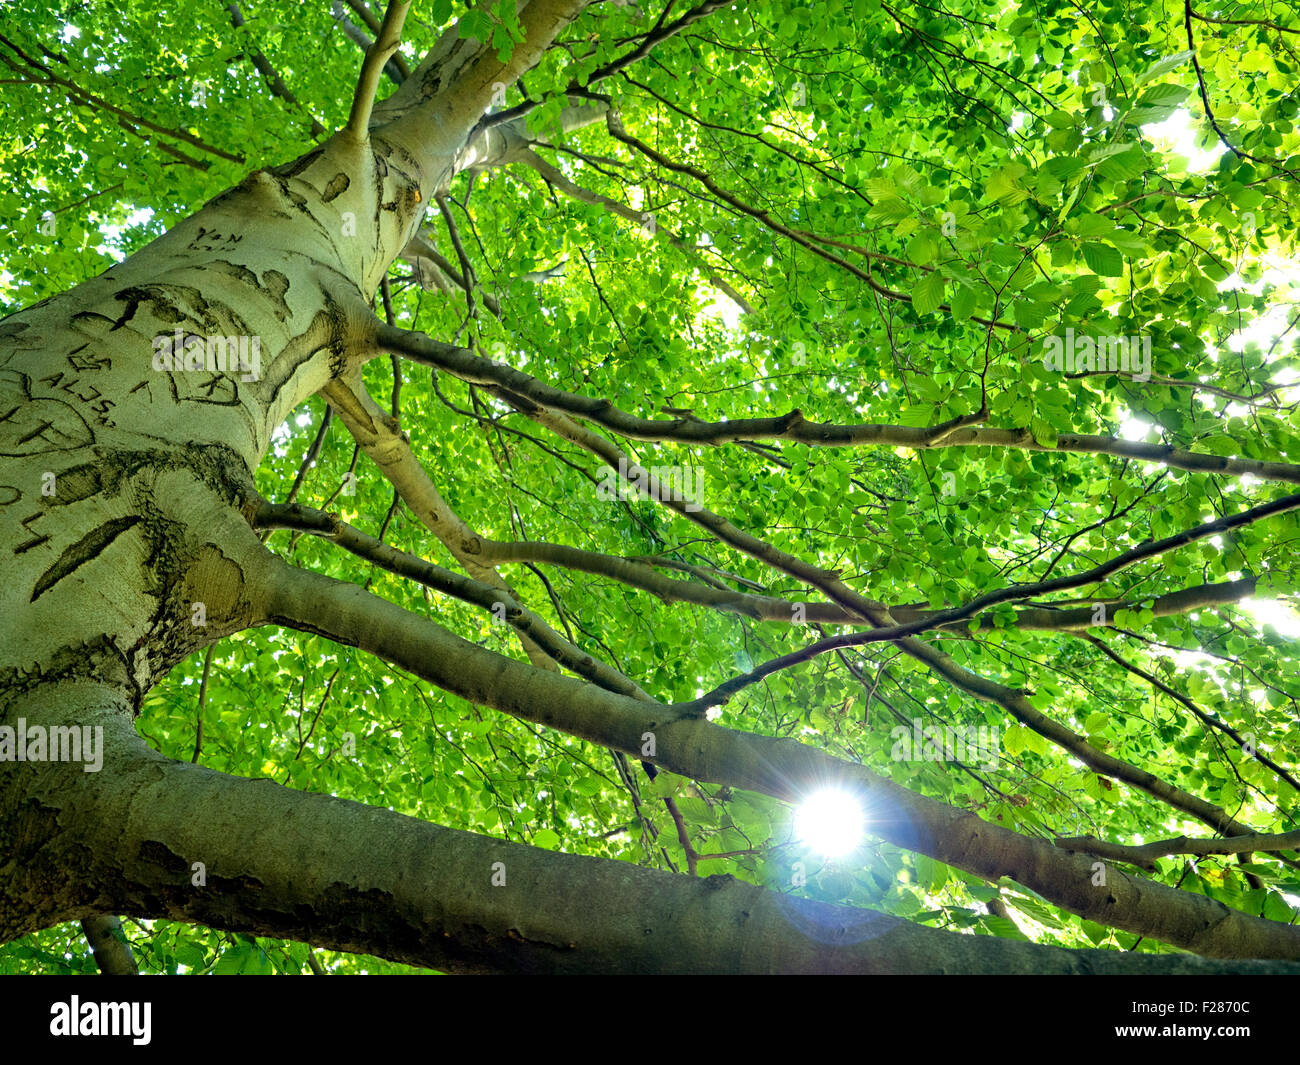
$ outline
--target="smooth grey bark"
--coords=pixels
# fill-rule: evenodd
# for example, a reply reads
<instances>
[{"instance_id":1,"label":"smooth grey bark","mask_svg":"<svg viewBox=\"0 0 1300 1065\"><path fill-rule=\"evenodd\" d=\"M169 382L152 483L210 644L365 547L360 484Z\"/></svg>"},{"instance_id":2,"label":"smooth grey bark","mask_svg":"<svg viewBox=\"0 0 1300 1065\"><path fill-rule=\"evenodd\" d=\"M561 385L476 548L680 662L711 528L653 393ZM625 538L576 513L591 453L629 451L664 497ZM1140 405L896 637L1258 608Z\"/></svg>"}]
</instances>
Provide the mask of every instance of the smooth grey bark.
<instances>
[{"instance_id":1,"label":"smooth grey bark","mask_svg":"<svg viewBox=\"0 0 1300 1065\"><path fill-rule=\"evenodd\" d=\"M125 940L119 917L110 915L98 915L82 919L81 926L102 975L138 975L139 971L129 945Z\"/></svg>"},{"instance_id":2,"label":"smooth grey bark","mask_svg":"<svg viewBox=\"0 0 1300 1065\"><path fill-rule=\"evenodd\" d=\"M600 689L576 679L540 671L477 646L354 585L279 563L268 587L268 620L363 648L463 698L640 757L690 778L749 789L790 801L799 801L804 786L843 787L858 793L872 814L873 831L891 842L995 881L1010 877L1070 911L1106 925L1134 931L1210 957L1300 959L1300 928L1247 915L1206 897L1166 887L1083 854L1070 854L1045 841L1023 836L905 789L861 766L849 764L796 741L734 731L696 719L671 720L672 708Z\"/></svg>"},{"instance_id":3,"label":"smooth grey bark","mask_svg":"<svg viewBox=\"0 0 1300 1065\"><path fill-rule=\"evenodd\" d=\"M522 15L527 39L504 64L485 43L448 35L457 70L437 94L438 63L425 64L403 113L408 124L395 139L343 131L287 165L256 171L130 258L81 285L0 321L0 549L6 580L0 583L0 724L15 726L29 697L71 684L104 687L130 713L137 711L144 693L184 657L263 619L260 600L268 554L250 528L253 477L276 426L303 401L367 355L371 298L380 278L419 225L426 204L450 176L497 78L510 84L583 6L582 0L534 0ZM13 929L46 906L18 859L36 845L53 855L62 825L48 821L60 780L33 762L0 762L0 806L13 808L16 819L0 830L0 928ZM158 337L190 337L257 339L261 365L172 372L155 364ZM101 900L73 916L101 915L112 909ZM89 773L82 789L109 777ZM74 714L62 724L87 725Z\"/></svg>"},{"instance_id":4,"label":"smooth grey bark","mask_svg":"<svg viewBox=\"0 0 1300 1065\"><path fill-rule=\"evenodd\" d=\"M1060 948L932 929L885 915L789 897L723 876L695 879L613 861L552 852L441 827L343 799L288 789L266 780L241 780L153 752L133 729L129 704L110 688L80 683L43 687L18 705L30 722L89 721L105 728L105 759L102 774L86 774L76 765L37 762L26 769L40 779L39 800L1 787L0 842L11 857L0 871L0 938L108 909L127 914L184 921L384 957L457 973L825 973L1300 974L1300 961L1223 960Z\"/></svg>"}]
</instances>

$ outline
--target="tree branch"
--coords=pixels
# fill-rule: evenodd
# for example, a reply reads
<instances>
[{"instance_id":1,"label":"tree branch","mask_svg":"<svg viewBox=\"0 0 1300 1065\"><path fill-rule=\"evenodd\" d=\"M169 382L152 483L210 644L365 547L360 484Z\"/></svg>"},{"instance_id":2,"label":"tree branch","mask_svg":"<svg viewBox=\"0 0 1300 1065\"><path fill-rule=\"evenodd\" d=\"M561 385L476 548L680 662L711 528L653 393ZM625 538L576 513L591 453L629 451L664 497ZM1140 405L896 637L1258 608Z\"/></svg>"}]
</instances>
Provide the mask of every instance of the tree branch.
<instances>
[{"instance_id":1,"label":"tree branch","mask_svg":"<svg viewBox=\"0 0 1300 1065\"><path fill-rule=\"evenodd\" d=\"M57 870L70 852L92 857L82 868L123 913L293 940L458 973L679 973L699 958L714 972L902 973L913 972L1237 973L1300 972L1300 964L1284 953L1297 930L1237 914L1200 896L1185 894L1186 905L1238 932L1257 932L1241 945L1263 947L1258 931L1268 929L1277 961L1227 960L1058 948L931 929L878 913L784 896L724 876L701 879L649 870L628 863L552 852L425 823L398 813L260 780L244 780L162 757L135 735L125 703L97 713L109 733L106 772L92 775L62 764L41 767L41 845L11 885L20 890ZM90 885L64 879L29 923L84 916ZM1115 895L1127 900L1129 879L1116 875ZM1059 862L1085 863L1043 843ZM79 806L99 816L66 816Z\"/></svg>"},{"instance_id":2,"label":"tree branch","mask_svg":"<svg viewBox=\"0 0 1300 1065\"><path fill-rule=\"evenodd\" d=\"M1244 834L1251 831L1220 807L1170 784L1148 772L1102 752L1081 736L1033 707L1026 693L977 675L940 650L910 635L894 641L899 648L942 678L976 698L1002 706L1014 718L1053 743L1074 754L1097 773L1121 779L1226 834ZM832 600L880 628L895 623L883 605L865 597L839 579L839 573L810 564L742 530L723 517L698 504L680 500L661 490L650 477L650 492L662 505L710 532L714 537L752 558L819 589ZM596 455L613 469L628 470L638 469L616 445L562 415L520 408L527 416ZM672 708L677 717L696 717L706 709L694 702Z\"/></svg>"},{"instance_id":3,"label":"tree branch","mask_svg":"<svg viewBox=\"0 0 1300 1065\"><path fill-rule=\"evenodd\" d=\"M255 47L249 54L251 61L266 83L271 94L282 99L293 108L303 112L302 106L265 55ZM232 24L237 31L245 26L245 21L237 3L226 4L226 10L230 13ZM316 139L322 138L327 132L324 126L311 115L307 115L311 123L311 136Z\"/></svg>"},{"instance_id":4,"label":"tree branch","mask_svg":"<svg viewBox=\"0 0 1300 1065\"><path fill-rule=\"evenodd\" d=\"M610 135L669 170L692 177L721 200L816 255L846 270L865 283L876 293L892 300L911 303L911 296L891 289L877 281L869 270L864 271L841 257L825 250L819 243L776 219L767 210L752 207L724 190L705 172L694 166L674 162L651 146L627 133L616 113L612 109L605 118ZM1014 324L971 316L970 320L989 327L994 327L1014 333L1022 331ZM942 303L938 309L951 312L951 307Z\"/></svg>"},{"instance_id":5,"label":"tree branch","mask_svg":"<svg viewBox=\"0 0 1300 1065\"><path fill-rule=\"evenodd\" d=\"M1286 833L1272 834L1261 833L1220 839L1195 839L1185 836L1139 845L1120 845L1088 836L1060 837L1054 841L1057 846L1072 852L1083 852L1136 865L1149 870L1155 870L1155 858L1181 854L1201 856L1245 854L1255 852L1300 851L1300 830Z\"/></svg>"},{"instance_id":6,"label":"tree branch","mask_svg":"<svg viewBox=\"0 0 1300 1065\"><path fill-rule=\"evenodd\" d=\"M138 975L139 971L135 959L122 931L120 918L110 915L97 915L82 919L81 926L102 975Z\"/></svg>"},{"instance_id":7,"label":"tree branch","mask_svg":"<svg viewBox=\"0 0 1300 1065\"><path fill-rule=\"evenodd\" d=\"M564 639L539 616L521 605L506 590L461 575L386 544L328 513L298 504L281 505L264 503L255 514L254 525L262 529L296 529L322 537L391 573L414 580L424 586L478 606L500 619L537 645L556 662L605 689L658 704L625 675Z\"/></svg>"},{"instance_id":8,"label":"tree branch","mask_svg":"<svg viewBox=\"0 0 1300 1065\"><path fill-rule=\"evenodd\" d=\"M269 583L270 621L360 647L461 697L623 752L697 780L730 784L793 802L812 786L839 786L861 797L873 814L872 831L902 847L919 851L993 881L1008 875L1072 912L1211 956L1300 958L1300 928L1251 917L1205 897L1111 872L1103 886L1094 886L1095 870L1086 857L1067 854L1046 841L1026 838L904 789L858 765L849 764L797 742L735 732L696 720L665 722L660 707L496 655L351 584L281 564ZM644 754L647 734L655 739L655 753Z\"/></svg>"},{"instance_id":9,"label":"tree branch","mask_svg":"<svg viewBox=\"0 0 1300 1065\"><path fill-rule=\"evenodd\" d=\"M350 114L345 129L358 143L367 140L369 135L369 124L379 80L384 66L400 45L402 28L411 0L389 0L383 22L372 46L367 50L353 98Z\"/></svg>"},{"instance_id":10,"label":"tree branch","mask_svg":"<svg viewBox=\"0 0 1300 1065\"><path fill-rule=\"evenodd\" d=\"M521 371L478 357L472 350L432 339L417 331L385 327L376 332L376 347L446 371L468 382L488 386L499 385L542 406L589 420L630 439L712 445L779 438L818 447L888 446L922 450L945 447L1001 446L1030 450L1105 454L1159 463L1190 471L1240 475L1249 473L1262 479L1300 484L1300 464L1235 459L1181 450L1173 447L1084 434L1059 434L1054 446L1039 443L1029 429L985 429L951 424L913 427L882 424L842 425L807 421L798 409L779 417L708 422L689 417L666 420L642 419L621 410L605 399L587 397L554 388Z\"/></svg>"}]
</instances>

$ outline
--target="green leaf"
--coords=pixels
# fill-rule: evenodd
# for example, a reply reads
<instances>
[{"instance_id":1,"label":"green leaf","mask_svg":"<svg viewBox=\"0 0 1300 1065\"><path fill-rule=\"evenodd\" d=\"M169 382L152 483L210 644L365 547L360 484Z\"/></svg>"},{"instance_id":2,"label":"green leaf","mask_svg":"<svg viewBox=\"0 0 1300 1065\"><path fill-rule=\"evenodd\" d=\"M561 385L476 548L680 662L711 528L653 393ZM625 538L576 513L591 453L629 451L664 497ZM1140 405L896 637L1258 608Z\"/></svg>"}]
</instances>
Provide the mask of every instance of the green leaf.
<instances>
[{"instance_id":1,"label":"green leaf","mask_svg":"<svg viewBox=\"0 0 1300 1065\"><path fill-rule=\"evenodd\" d=\"M1174 53L1159 60L1146 69L1136 80L1135 84L1140 85L1153 80L1175 69L1189 60L1194 53L1191 49Z\"/></svg>"},{"instance_id":2,"label":"green leaf","mask_svg":"<svg viewBox=\"0 0 1300 1065\"><path fill-rule=\"evenodd\" d=\"M950 302L950 306L953 318L958 321L968 320L974 312L976 304L976 295L973 289L963 285L957 285Z\"/></svg>"},{"instance_id":3,"label":"green leaf","mask_svg":"<svg viewBox=\"0 0 1300 1065\"><path fill-rule=\"evenodd\" d=\"M988 915L982 918L982 922L996 937L1025 941L1029 939L1013 921L1008 918L995 915Z\"/></svg>"},{"instance_id":4,"label":"green leaf","mask_svg":"<svg viewBox=\"0 0 1300 1065\"><path fill-rule=\"evenodd\" d=\"M506 28L502 26L498 26L493 29L491 42L499 61L503 63L508 61L513 51L514 42Z\"/></svg>"},{"instance_id":5,"label":"green leaf","mask_svg":"<svg viewBox=\"0 0 1300 1065\"><path fill-rule=\"evenodd\" d=\"M986 191L989 197L1007 206L1013 205L1026 199L1028 195L1021 182L1028 170L1020 163L1010 163L994 173L987 184Z\"/></svg>"},{"instance_id":6,"label":"green leaf","mask_svg":"<svg viewBox=\"0 0 1300 1065\"><path fill-rule=\"evenodd\" d=\"M1013 758L1019 756L1025 748L1025 738L1027 731L1023 726L1017 723L1006 728L1001 735L1003 750Z\"/></svg>"},{"instance_id":7,"label":"green leaf","mask_svg":"<svg viewBox=\"0 0 1300 1065\"><path fill-rule=\"evenodd\" d=\"M531 844L542 849L553 850L558 849L561 841L559 835L554 830L547 828L542 828L533 833Z\"/></svg>"},{"instance_id":8,"label":"green leaf","mask_svg":"<svg viewBox=\"0 0 1300 1065\"><path fill-rule=\"evenodd\" d=\"M944 279L938 271L933 271L925 276L911 291L913 306L918 314L928 314L937 309L943 301Z\"/></svg>"},{"instance_id":9,"label":"green leaf","mask_svg":"<svg viewBox=\"0 0 1300 1065\"><path fill-rule=\"evenodd\" d=\"M1053 308L1049 305L1026 299L1018 299L1012 307L1013 316L1017 325L1023 329L1028 330L1036 329L1042 325L1053 312Z\"/></svg>"},{"instance_id":10,"label":"green leaf","mask_svg":"<svg viewBox=\"0 0 1300 1065\"><path fill-rule=\"evenodd\" d=\"M1175 106L1187 98L1191 90L1185 86L1167 83L1152 86L1142 93L1137 102L1137 107L1168 106Z\"/></svg>"},{"instance_id":11,"label":"green leaf","mask_svg":"<svg viewBox=\"0 0 1300 1065\"><path fill-rule=\"evenodd\" d=\"M1048 447L1055 447L1057 440L1057 430L1048 420L1036 416L1031 419L1030 426L1034 439L1039 443Z\"/></svg>"},{"instance_id":12,"label":"green leaf","mask_svg":"<svg viewBox=\"0 0 1300 1065\"><path fill-rule=\"evenodd\" d=\"M471 10L462 16L457 24L458 35L461 39L488 40L492 30L492 24L488 15L483 10Z\"/></svg>"},{"instance_id":13,"label":"green leaf","mask_svg":"<svg viewBox=\"0 0 1300 1065\"><path fill-rule=\"evenodd\" d=\"M927 234L917 234L908 244L906 250L907 258L918 265L929 265L936 257L938 248L934 239Z\"/></svg>"},{"instance_id":14,"label":"green leaf","mask_svg":"<svg viewBox=\"0 0 1300 1065\"><path fill-rule=\"evenodd\" d=\"M1111 933L1110 929L1102 925L1087 919L1082 919L1080 923L1084 933L1094 945L1099 945L1109 937Z\"/></svg>"},{"instance_id":15,"label":"green leaf","mask_svg":"<svg viewBox=\"0 0 1300 1065\"><path fill-rule=\"evenodd\" d=\"M1080 245L1085 264L1098 275L1113 277L1123 276L1123 258L1119 251L1109 245L1098 242L1087 242Z\"/></svg>"},{"instance_id":16,"label":"green leaf","mask_svg":"<svg viewBox=\"0 0 1300 1065\"><path fill-rule=\"evenodd\" d=\"M870 221L888 224L895 223L913 214L913 210L903 201L895 197L891 197L879 201L873 205L867 213L867 217Z\"/></svg>"},{"instance_id":17,"label":"green leaf","mask_svg":"<svg viewBox=\"0 0 1300 1065\"><path fill-rule=\"evenodd\" d=\"M1147 158L1139 147L1134 146L1122 153L1110 156L1102 160L1097 167L1097 173L1108 180L1119 181L1126 181L1139 176L1145 172L1147 165ZM1150 117L1149 121L1158 121L1161 119Z\"/></svg>"},{"instance_id":18,"label":"green leaf","mask_svg":"<svg viewBox=\"0 0 1300 1065\"><path fill-rule=\"evenodd\" d=\"M1110 234L1116 228L1113 221L1103 215L1087 215L1072 220L1069 226L1070 230L1080 236L1091 237Z\"/></svg>"}]
</instances>

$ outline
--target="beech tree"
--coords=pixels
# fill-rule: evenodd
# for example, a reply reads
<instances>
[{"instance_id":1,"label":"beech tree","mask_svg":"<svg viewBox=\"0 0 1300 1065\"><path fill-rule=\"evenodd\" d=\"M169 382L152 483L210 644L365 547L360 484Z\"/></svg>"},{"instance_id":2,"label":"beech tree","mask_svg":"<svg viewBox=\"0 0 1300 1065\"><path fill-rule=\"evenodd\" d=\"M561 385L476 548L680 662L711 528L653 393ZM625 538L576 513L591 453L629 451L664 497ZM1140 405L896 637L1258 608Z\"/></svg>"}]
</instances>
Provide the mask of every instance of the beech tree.
<instances>
[{"instance_id":1,"label":"beech tree","mask_svg":"<svg viewBox=\"0 0 1300 1065\"><path fill-rule=\"evenodd\" d=\"M4 261L0 331L0 941L5 971L299 971L1208 973L1300 971L1296 734L1299 483L1296 231L1300 222L1299 17L1284 0L855 0L851 3L577 0L183 4L171 16L136 1L50 5L14 0L0 9ZM862 822L821 840L832 814Z\"/></svg>"}]
</instances>

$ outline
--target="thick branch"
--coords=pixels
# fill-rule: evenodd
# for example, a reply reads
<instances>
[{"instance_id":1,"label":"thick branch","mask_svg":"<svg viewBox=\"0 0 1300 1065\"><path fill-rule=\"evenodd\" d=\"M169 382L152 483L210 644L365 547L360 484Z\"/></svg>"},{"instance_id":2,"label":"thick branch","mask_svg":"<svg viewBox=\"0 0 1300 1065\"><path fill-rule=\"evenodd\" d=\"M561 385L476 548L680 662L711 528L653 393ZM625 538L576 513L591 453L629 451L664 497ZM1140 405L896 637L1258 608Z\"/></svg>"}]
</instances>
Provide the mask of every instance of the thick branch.
<instances>
[{"instance_id":1,"label":"thick branch","mask_svg":"<svg viewBox=\"0 0 1300 1065\"><path fill-rule=\"evenodd\" d=\"M568 546L535 541L503 542L478 538L463 545L465 551L496 563L515 562L543 562L608 578L651 593L665 602L687 602L762 621L860 626L869 623L835 603L803 602L712 587L696 581L671 579L655 571L653 558L621 558ZM1010 626L1025 630L1067 632L1114 625L1118 610L1139 608L1140 601L1112 598L1089 599L1085 606L1047 604L1019 606ZM1253 577L1237 581L1194 587L1153 597L1150 608L1154 617L1172 616L1236 602L1253 594L1257 583ZM941 613L910 606L888 606L889 613L901 624L925 621ZM996 628L996 621L991 615L979 619L982 630ZM1103 618L1097 621L1097 605L1105 607ZM943 628L944 624L926 624L925 628Z\"/></svg>"},{"instance_id":2,"label":"thick branch","mask_svg":"<svg viewBox=\"0 0 1300 1065\"><path fill-rule=\"evenodd\" d=\"M957 624L994 605L1097 583L1126 567L1194 542L1279 514L1300 508L1300 494L1293 494L1184 531L1158 541L1146 542L1086 571L1031 584L1011 585L987 593L957 607L926 613L916 620L878 628L869 633L836 636L765 663L749 674L733 679L699 700L701 706L715 705L745 687L777 671L836 649L885 641L897 641L939 626Z\"/></svg>"},{"instance_id":3,"label":"thick branch","mask_svg":"<svg viewBox=\"0 0 1300 1065\"><path fill-rule=\"evenodd\" d=\"M112 758L102 774L83 774L77 766L55 766L43 775L42 798L23 822L43 839L17 877L26 886L45 876L60 888L47 903L44 921L84 912L92 878L124 913L307 942L329 949L380 955L400 962L462 973L794 973L1237 973L1300 972L1300 963L1245 961L1057 948L931 929L878 913L782 896L727 876L699 879L644 869L628 863L552 852L425 823L398 813L260 780L242 780L154 753L131 729L129 712L121 705L110 721ZM71 853L95 855L69 883L63 864Z\"/></svg>"},{"instance_id":4,"label":"thick branch","mask_svg":"<svg viewBox=\"0 0 1300 1065\"><path fill-rule=\"evenodd\" d=\"M124 936L119 918L112 915L95 915L82 919L81 926L102 975L138 975L139 971L131 949Z\"/></svg>"},{"instance_id":5,"label":"thick branch","mask_svg":"<svg viewBox=\"0 0 1300 1065\"><path fill-rule=\"evenodd\" d=\"M872 815L873 831L897 845L919 851L991 880L1010 876L1072 912L1211 956L1300 958L1300 929L1250 917L1212 900L1108 871L1105 885L1094 885L1096 871L1086 857L1066 854L1048 842L1023 837L901 788L860 765L848 764L800 743L731 731L699 720L664 721L659 707L493 654L350 584L283 565L271 583L271 620L362 648L461 697L647 760L694 779L756 790L786 800L797 800L809 787L838 785L862 796ZM655 754L644 753L648 736L655 741Z\"/></svg>"},{"instance_id":6,"label":"thick branch","mask_svg":"<svg viewBox=\"0 0 1300 1065\"><path fill-rule=\"evenodd\" d=\"M395 419L375 402L357 375L338 378L324 389L324 394L360 447L375 464L415 515L465 568L471 576L502 591L514 602L520 598L494 568L464 549L462 545L474 539L475 534L444 501L428 474L411 450L408 438ZM531 661L540 666L550 664L550 657L526 635L521 635L521 642Z\"/></svg>"},{"instance_id":7,"label":"thick branch","mask_svg":"<svg viewBox=\"0 0 1300 1065\"><path fill-rule=\"evenodd\" d=\"M358 141L367 140L369 123L380 76L386 63L397 50L400 44L402 28L411 0L389 0L383 22L373 44L367 51L355 91L346 130Z\"/></svg>"}]
</instances>

